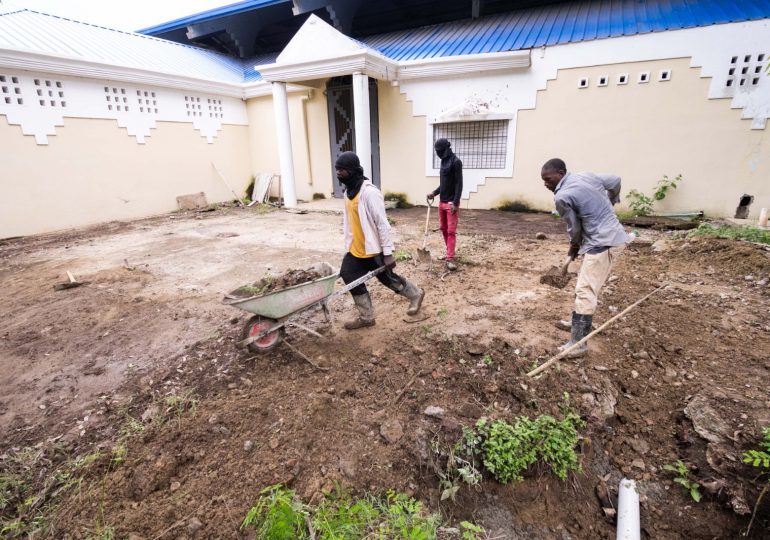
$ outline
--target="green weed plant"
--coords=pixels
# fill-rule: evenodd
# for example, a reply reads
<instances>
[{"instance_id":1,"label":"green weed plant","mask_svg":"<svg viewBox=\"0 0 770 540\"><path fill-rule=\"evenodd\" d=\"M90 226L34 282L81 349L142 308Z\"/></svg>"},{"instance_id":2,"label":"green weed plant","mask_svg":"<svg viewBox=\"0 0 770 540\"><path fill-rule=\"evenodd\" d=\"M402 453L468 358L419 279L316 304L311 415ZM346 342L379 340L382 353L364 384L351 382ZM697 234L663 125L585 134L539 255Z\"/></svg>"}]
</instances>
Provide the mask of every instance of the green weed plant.
<instances>
[{"instance_id":1,"label":"green weed plant","mask_svg":"<svg viewBox=\"0 0 770 540\"><path fill-rule=\"evenodd\" d=\"M689 479L689 470L683 461L680 458L674 465L668 464L664 465L663 469L675 474L674 482L681 485L683 488L695 502L699 502L701 500L702 496L700 492L700 484Z\"/></svg>"},{"instance_id":2,"label":"green weed plant","mask_svg":"<svg viewBox=\"0 0 770 540\"><path fill-rule=\"evenodd\" d=\"M677 186L683 179L681 173L674 178L670 179L665 174L662 179L658 181L652 196L648 196L635 189L630 190L626 197L629 201L629 206L634 215L639 216L648 216L653 214L653 204L664 199L669 191L677 188Z\"/></svg>"}]
</instances>

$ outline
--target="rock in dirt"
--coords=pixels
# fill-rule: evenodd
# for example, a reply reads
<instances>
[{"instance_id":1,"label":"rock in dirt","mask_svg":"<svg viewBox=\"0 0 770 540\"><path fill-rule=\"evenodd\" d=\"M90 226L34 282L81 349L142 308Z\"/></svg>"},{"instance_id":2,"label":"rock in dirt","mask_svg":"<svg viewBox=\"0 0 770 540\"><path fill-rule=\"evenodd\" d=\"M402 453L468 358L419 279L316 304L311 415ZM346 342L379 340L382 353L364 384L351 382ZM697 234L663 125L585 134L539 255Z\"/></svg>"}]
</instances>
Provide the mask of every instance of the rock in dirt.
<instances>
[{"instance_id":1,"label":"rock in dirt","mask_svg":"<svg viewBox=\"0 0 770 540\"><path fill-rule=\"evenodd\" d=\"M637 439L628 437L625 442L638 454L643 455L650 451L650 445L643 439Z\"/></svg>"},{"instance_id":2,"label":"rock in dirt","mask_svg":"<svg viewBox=\"0 0 770 540\"><path fill-rule=\"evenodd\" d=\"M685 415L692 421L695 430L698 434L709 442L718 443L727 443L732 437L732 431L727 423L713 407L709 403L709 398L701 393L692 398L684 410Z\"/></svg>"},{"instance_id":3,"label":"rock in dirt","mask_svg":"<svg viewBox=\"0 0 770 540\"><path fill-rule=\"evenodd\" d=\"M444 417L445 411L443 408L435 406L429 406L422 412L427 416L434 417L439 419Z\"/></svg>"},{"instance_id":4,"label":"rock in dirt","mask_svg":"<svg viewBox=\"0 0 770 540\"><path fill-rule=\"evenodd\" d=\"M195 533L203 527L203 524L198 518L194 517L188 521L187 526L187 531L191 534Z\"/></svg>"},{"instance_id":5,"label":"rock in dirt","mask_svg":"<svg viewBox=\"0 0 770 540\"><path fill-rule=\"evenodd\" d=\"M244 442L244 447L243 445L244 451L249 452L253 449L254 445L252 441L250 440L248 440Z\"/></svg>"},{"instance_id":6,"label":"rock in dirt","mask_svg":"<svg viewBox=\"0 0 770 540\"><path fill-rule=\"evenodd\" d=\"M539 232L535 234L535 238L538 240L545 240L548 238L546 234L542 232Z\"/></svg>"},{"instance_id":7,"label":"rock in dirt","mask_svg":"<svg viewBox=\"0 0 770 540\"><path fill-rule=\"evenodd\" d=\"M269 439L269 447L274 450L275 449L279 446L279 442L277 438L273 437L274 438Z\"/></svg>"},{"instance_id":8,"label":"rock in dirt","mask_svg":"<svg viewBox=\"0 0 770 540\"><path fill-rule=\"evenodd\" d=\"M401 424L398 420L392 420L382 424L380 428L380 434L387 443L392 444L399 441L403 436L403 428Z\"/></svg>"}]
</instances>

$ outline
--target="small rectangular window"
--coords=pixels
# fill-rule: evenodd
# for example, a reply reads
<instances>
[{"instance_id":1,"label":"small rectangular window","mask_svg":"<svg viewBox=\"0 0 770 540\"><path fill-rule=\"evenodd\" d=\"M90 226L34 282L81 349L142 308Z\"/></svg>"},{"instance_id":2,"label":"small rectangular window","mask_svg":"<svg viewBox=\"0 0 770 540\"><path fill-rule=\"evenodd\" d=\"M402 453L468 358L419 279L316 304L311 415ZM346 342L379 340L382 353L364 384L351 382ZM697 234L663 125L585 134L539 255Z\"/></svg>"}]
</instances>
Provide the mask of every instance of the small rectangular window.
<instances>
[{"instance_id":1,"label":"small rectangular window","mask_svg":"<svg viewBox=\"0 0 770 540\"><path fill-rule=\"evenodd\" d=\"M733 82L733 81L734 80L731 79L727 80L726 85L728 87L732 86Z\"/></svg>"},{"instance_id":2,"label":"small rectangular window","mask_svg":"<svg viewBox=\"0 0 770 540\"><path fill-rule=\"evenodd\" d=\"M733 56L731 60L732 65L733 64L737 63L738 58L737 56Z\"/></svg>"},{"instance_id":3,"label":"small rectangular window","mask_svg":"<svg viewBox=\"0 0 770 540\"><path fill-rule=\"evenodd\" d=\"M505 169L508 146L508 120L492 120L490 121L477 121L434 124L433 129L433 141L443 138L450 140L454 153L462 160L464 169ZM433 160L433 165L437 170L440 166L440 160L434 153Z\"/></svg>"},{"instance_id":4,"label":"small rectangular window","mask_svg":"<svg viewBox=\"0 0 770 540\"><path fill-rule=\"evenodd\" d=\"M661 70L659 74L659 81L669 81L671 78L671 70Z\"/></svg>"},{"instance_id":5,"label":"small rectangular window","mask_svg":"<svg viewBox=\"0 0 770 540\"><path fill-rule=\"evenodd\" d=\"M757 58L757 61L760 62L764 61L765 55L763 54L759 54Z\"/></svg>"},{"instance_id":6,"label":"small rectangular window","mask_svg":"<svg viewBox=\"0 0 770 540\"><path fill-rule=\"evenodd\" d=\"M744 62L750 62L751 60L751 55L745 55L744 60Z\"/></svg>"},{"instance_id":7,"label":"small rectangular window","mask_svg":"<svg viewBox=\"0 0 770 540\"><path fill-rule=\"evenodd\" d=\"M589 78L587 77L582 77L581 79L580 77L578 84L578 88L582 88L580 89L587 88L589 85Z\"/></svg>"},{"instance_id":8,"label":"small rectangular window","mask_svg":"<svg viewBox=\"0 0 770 540\"><path fill-rule=\"evenodd\" d=\"M600 76L598 81L597 86L602 87L607 86L609 77L605 75L606 76Z\"/></svg>"},{"instance_id":9,"label":"small rectangular window","mask_svg":"<svg viewBox=\"0 0 770 540\"><path fill-rule=\"evenodd\" d=\"M759 78L753 78L752 81L752 85L757 85L759 82Z\"/></svg>"},{"instance_id":10,"label":"small rectangular window","mask_svg":"<svg viewBox=\"0 0 770 540\"><path fill-rule=\"evenodd\" d=\"M645 83L649 82L650 72L640 72L638 78L638 83Z\"/></svg>"},{"instance_id":11,"label":"small rectangular window","mask_svg":"<svg viewBox=\"0 0 770 540\"><path fill-rule=\"evenodd\" d=\"M19 83L19 81L18 77L14 77L16 76L12 77L12 83L17 84Z\"/></svg>"}]
</instances>

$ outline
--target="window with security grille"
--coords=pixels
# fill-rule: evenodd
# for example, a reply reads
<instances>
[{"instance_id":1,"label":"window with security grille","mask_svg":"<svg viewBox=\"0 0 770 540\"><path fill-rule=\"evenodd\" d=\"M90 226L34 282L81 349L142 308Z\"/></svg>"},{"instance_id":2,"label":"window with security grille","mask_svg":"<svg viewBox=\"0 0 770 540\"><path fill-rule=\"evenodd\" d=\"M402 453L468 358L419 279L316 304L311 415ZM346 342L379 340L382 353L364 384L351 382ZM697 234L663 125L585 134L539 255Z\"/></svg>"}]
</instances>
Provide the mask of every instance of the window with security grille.
<instances>
[{"instance_id":1,"label":"window with security grille","mask_svg":"<svg viewBox=\"0 0 770 540\"><path fill-rule=\"evenodd\" d=\"M508 127L509 120L491 120L489 121L480 121L434 124L433 141L443 138L450 140L452 151L462 160L464 169L505 169L506 159ZM434 153L434 168L439 168L440 160Z\"/></svg>"}]
</instances>

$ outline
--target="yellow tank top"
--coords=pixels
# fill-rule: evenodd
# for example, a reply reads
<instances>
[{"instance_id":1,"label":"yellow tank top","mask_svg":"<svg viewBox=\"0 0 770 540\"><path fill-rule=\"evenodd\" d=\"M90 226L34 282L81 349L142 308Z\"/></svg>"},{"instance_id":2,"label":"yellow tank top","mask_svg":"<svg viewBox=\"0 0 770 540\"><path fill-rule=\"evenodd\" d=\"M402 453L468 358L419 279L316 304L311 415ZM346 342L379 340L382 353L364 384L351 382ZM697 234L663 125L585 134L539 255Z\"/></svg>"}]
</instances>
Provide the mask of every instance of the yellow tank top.
<instances>
[{"instance_id":1,"label":"yellow tank top","mask_svg":"<svg viewBox=\"0 0 770 540\"><path fill-rule=\"evenodd\" d=\"M352 200L345 196L347 216L351 228L353 239L349 250L352 255L359 258L371 258L377 254L367 254L365 246L365 238L361 224L358 209L360 191Z\"/></svg>"}]
</instances>

